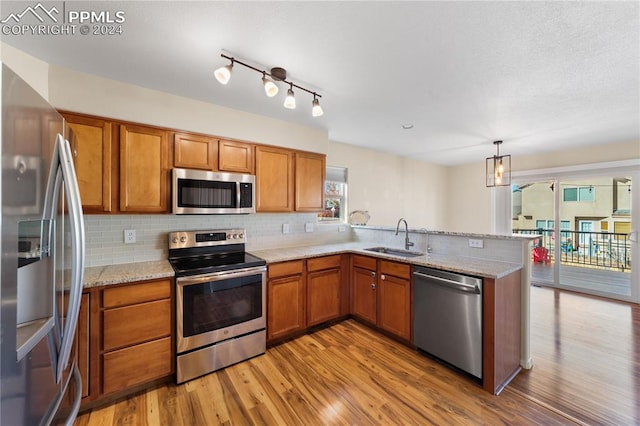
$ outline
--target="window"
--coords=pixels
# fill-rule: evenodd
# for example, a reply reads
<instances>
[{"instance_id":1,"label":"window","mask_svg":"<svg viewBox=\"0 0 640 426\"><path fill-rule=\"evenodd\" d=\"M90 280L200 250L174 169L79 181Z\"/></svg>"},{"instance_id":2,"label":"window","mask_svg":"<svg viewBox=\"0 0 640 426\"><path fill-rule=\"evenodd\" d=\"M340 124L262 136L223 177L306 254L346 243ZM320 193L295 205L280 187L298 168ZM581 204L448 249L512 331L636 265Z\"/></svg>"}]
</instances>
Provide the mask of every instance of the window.
<instances>
[{"instance_id":1,"label":"window","mask_svg":"<svg viewBox=\"0 0 640 426\"><path fill-rule=\"evenodd\" d=\"M324 211L318 214L318 222L325 223L342 223L346 221L347 203L347 169L337 167L327 166L326 170L325 191L325 206Z\"/></svg>"},{"instance_id":2,"label":"window","mask_svg":"<svg viewBox=\"0 0 640 426\"><path fill-rule=\"evenodd\" d=\"M568 202L576 201L587 202L591 202L595 200L595 188L592 186L587 186L583 187L579 187L563 188L563 201Z\"/></svg>"}]
</instances>

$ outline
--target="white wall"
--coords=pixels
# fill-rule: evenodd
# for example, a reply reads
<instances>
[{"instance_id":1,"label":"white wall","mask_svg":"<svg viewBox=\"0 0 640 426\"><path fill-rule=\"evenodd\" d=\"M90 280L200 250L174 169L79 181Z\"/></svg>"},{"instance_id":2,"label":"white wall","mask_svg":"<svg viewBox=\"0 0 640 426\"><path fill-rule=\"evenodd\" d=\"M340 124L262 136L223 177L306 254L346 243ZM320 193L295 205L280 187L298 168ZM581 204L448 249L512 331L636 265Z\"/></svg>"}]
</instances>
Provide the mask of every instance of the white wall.
<instances>
[{"instance_id":1,"label":"white wall","mask_svg":"<svg viewBox=\"0 0 640 426\"><path fill-rule=\"evenodd\" d=\"M328 137L325 130L298 125L287 122L166 93L92 75L53 65L49 65L49 84L50 102L55 108L182 130L191 131L218 136L321 153L327 153Z\"/></svg>"},{"instance_id":2,"label":"white wall","mask_svg":"<svg viewBox=\"0 0 640 426\"><path fill-rule=\"evenodd\" d=\"M447 219L443 226L443 230L458 232L491 233L491 189L485 187L485 164L482 158L480 162L448 168L448 195L444 200L446 204ZM615 143L559 152L512 158L513 171L519 171L604 162L634 159L640 158L640 140L631 142Z\"/></svg>"},{"instance_id":3,"label":"white wall","mask_svg":"<svg viewBox=\"0 0 640 426\"><path fill-rule=\"evenodd\" d=\"M330 142L327 157L327 165L348 168L348 211L361 210L368 211L371 217L368 225L395 225L400 218L404 217L412 228L440 229L444 225L446 217L446 207L443 202L446 198L446 167L336 142Z\"/></svg>"},{"instance_id":4,"label":"white wall","mask_svg":"<svg viewBox=\"0 0 640 426\"><path fill-rule=\"evenodd\" d=\"M49 64L25 53L5 43L0 43L0 48L1 60L15 72L19 75L45 99L49 99L48 87L48 82Z\"/></svg>"}]
</instances>

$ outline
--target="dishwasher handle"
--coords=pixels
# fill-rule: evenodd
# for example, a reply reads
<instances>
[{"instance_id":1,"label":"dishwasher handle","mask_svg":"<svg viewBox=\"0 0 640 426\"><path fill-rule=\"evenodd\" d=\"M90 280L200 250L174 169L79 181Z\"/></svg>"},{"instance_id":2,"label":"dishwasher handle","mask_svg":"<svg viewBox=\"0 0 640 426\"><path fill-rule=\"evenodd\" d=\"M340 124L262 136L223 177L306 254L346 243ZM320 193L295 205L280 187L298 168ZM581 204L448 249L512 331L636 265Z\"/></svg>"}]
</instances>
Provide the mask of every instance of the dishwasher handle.
<instances>
[{"instance_id":1,"label":"dishwasher handle","mask_svg":"<svg viewBox=\"0 0 640 426\"><path fill-rule=\"evenodd\" d=\"M424 278L430 280L431 283L463 292L475 294L480 294L480 288L476 285L471 285L462 283L444 278L426 274L419 272L413 272L414 277Z\"/></svg>"}]
</instances>

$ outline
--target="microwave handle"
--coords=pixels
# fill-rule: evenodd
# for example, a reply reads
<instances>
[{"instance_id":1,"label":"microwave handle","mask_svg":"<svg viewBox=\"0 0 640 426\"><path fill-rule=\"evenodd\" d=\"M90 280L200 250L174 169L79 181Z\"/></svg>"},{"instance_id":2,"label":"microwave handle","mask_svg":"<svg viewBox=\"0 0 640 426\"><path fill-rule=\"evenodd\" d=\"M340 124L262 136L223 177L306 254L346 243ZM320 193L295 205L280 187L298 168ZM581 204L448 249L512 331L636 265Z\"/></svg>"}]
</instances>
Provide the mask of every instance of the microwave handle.
<instances>
[{"instance_id":1,"label":"microwave handle","mask_svg":"<svg viewBox=\"0 0 640 426\"><path fill-rule=\"evenodd\" d=\"M241 189L240 182L238 181L236 181L236 208L240 208L241 204Z\"/></svg>"}]
</instances>

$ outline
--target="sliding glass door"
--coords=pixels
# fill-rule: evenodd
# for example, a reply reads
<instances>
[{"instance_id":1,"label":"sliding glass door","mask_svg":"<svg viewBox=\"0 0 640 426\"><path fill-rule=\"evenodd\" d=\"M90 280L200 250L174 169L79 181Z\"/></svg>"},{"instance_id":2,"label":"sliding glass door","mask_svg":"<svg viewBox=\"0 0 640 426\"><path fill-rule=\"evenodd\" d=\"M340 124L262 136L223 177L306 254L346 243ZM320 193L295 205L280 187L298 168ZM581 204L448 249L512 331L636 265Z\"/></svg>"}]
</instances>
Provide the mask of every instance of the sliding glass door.
<instances>
[{"instance_id":1,"label":"sliding glass door","mask_svg":"<svg viewBox=\"0 0 640 426\"><path fill-rule=\"evenodd\" d=\"M614 170L607 173L575 173L575 178L568 173L555 177L548 176L543 179L525 178L515 178L511 193L513 214L512 229L514 233L539 235L532 246L532 283L566 289L623 300L638 301L638 272L634 269L637 264L638 254L637 232L634 224L638 224L637 197L637 172L625 170L620 174Z\"/></svg>"}]
</instances>

